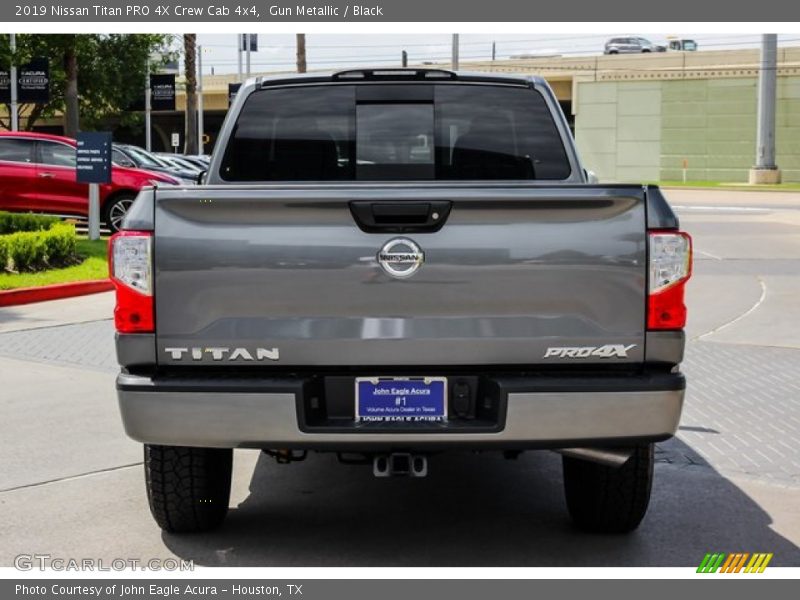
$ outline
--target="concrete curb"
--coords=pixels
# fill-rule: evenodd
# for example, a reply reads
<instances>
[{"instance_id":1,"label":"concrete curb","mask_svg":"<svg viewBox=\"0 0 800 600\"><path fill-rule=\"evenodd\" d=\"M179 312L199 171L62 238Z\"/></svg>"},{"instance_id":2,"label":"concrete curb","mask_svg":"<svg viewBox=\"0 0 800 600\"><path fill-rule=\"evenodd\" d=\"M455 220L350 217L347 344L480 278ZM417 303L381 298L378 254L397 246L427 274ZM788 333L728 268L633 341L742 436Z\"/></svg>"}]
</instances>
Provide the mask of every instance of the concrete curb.
<instances>
[{"instance_id":1,"label":"concrete curb","mask_svg":"<svg viewBox=\"0 0 800 600\"><path fill-rule=\"evenodd\" d=\"M0 291L0 307L20 305L98 293L113 290L113 285L109 279L103 280L85 281L15 289Z\"/></svg>"}]
</instances>

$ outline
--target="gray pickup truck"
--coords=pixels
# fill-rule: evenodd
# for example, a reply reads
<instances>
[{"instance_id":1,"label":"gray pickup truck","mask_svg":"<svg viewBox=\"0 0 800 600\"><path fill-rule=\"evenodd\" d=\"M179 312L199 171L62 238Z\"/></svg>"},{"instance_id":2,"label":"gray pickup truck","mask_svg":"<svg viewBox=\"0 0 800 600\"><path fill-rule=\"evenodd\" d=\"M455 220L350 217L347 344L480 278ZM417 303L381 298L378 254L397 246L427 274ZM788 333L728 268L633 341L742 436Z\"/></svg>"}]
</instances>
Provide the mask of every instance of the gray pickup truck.
<instances>
[{"instance_id":1,"label":"gray pickup truck","mask_svg":"<svg viewBox=\"0 0 800 600\"><path fill-rule=\"evenodd\" d=\"M229 506L233 448L259 448L284 464L305 458L308 451L333 451L345 462L367 463L377 477L427 475L429 456L446 450L501 451L510 459L527 450L548 449L562 454L567 510L580 528L607 533L634 530L647 510L653 474L654 443L675 434L686 385L679 368L684 349L684 287L691 270L691 243L657 186L596 184L580 163L567 122L552 91L542 78L413 70L355 70L332 74L252 79L242 87L224 123L204 185L143 190L111 243L111 272L117 295L118 400L126 432L144 445L147 493L154 518L163 529L174 532L204 531L221 524Z\"/></svg>"}]
</instances>

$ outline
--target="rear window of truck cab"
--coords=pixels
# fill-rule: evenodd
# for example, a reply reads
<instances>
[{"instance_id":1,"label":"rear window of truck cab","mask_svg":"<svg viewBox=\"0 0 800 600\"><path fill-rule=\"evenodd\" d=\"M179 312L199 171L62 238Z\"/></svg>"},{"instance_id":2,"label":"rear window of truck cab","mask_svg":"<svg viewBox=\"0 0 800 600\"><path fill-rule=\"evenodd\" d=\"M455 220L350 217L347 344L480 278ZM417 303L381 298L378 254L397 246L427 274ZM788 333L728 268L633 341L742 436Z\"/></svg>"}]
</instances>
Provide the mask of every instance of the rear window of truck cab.
<instances>
[{"instance_id":1,"label":"rear window of truck cab","mask_svg":"<svg viewBox=\"0 0 800 600\"><path fill-rule=\"evenodd\" d=\"M249 95L237 120L221 164L220 176L228 182L294 181L476 180L564 180L572 173L563 142L544 97L537 90L514 86L426 84L384 84L376 85L327 85L263 89Z\"/></svg>"}]
</instances>

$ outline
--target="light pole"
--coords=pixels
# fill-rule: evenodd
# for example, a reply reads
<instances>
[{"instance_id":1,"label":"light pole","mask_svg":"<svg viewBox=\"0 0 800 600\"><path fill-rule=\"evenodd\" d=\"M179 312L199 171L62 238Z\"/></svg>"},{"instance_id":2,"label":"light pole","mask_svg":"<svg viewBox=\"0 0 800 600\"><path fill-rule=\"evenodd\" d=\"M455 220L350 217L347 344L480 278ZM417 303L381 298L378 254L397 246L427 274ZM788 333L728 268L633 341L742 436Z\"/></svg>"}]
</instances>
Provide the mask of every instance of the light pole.
<instances>
[{"instance_id":1,"label":"light pole","mask_svg":"<svg viewBox=\"0 0 800 600\"><path fill-rule=\"evenodd\" d=\"M200 154L204 154L204 144L203 140L204 136L204 124L203 91L203 70L202 66L203 48L201 44L198 48L198 82L197 86L198 102L198 145Z\"/></svg>"},{"instance_id":2,"label":"light pole","mask_svg":"<svg viewBox=\"0 0 800 600\"><path fill-rule=\"evenodd\" d=\"M242 49L244 41L244 34L237 34L237 44L238 66L238 82L241 83L242 81Z\"/></svg>"},{"instance_id":3,"label":"light pole","mask_svg":"<svg viewBox=\"0 0 800 600\"><path fill-rule=\"evenodd\" d=\"M12 52L12 63L10 67L10 97L11 125L11 131L19 131L18 100L18 82L16 62L13 56L16 51L16 35L12 33L9 38L11 54Z\"/></svg>"},{"instance_id":4,"label":"light pole","mask_svg":"<svg viewBox=\"0 0 800 600\"><path fill-rule=\"evenodd\" d=\"M245 39L246 47L245 45L246 63L246 78L250 79L249 78L251 73L251 34L247 33L249 34L245 34Z\"/></svg>"},{"instance_id":5,"label":"light pole","mask_svg":"<svg viewBox=\"0 0 800 600\"><path fill-rule=\"evenodd\" d=\"M152 151L152 137L151 126L152 118L151 95L150 72L150 57L148 57L146 67L145 96L145 146L147 151Z\"/></svg>"}]
</instances>

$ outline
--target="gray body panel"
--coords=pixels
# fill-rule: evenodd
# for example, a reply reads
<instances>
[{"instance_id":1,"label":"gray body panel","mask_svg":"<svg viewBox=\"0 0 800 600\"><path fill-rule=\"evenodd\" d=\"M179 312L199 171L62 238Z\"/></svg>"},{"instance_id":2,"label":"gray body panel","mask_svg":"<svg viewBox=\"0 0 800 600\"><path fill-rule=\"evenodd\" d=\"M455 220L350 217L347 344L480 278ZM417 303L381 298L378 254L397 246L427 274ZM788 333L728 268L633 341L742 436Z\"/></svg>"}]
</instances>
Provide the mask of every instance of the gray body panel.
<instances>
[{"instance_id":1,"label":"gray body panel","mask_svg":"<svg viewBox=\"0 0 800 600\"><path fill-rule=\"evenodd\" d=\"M644 360L646 276L646 200L642 186L406 184L210 186L197 189L158 189L155 200L155 276L158 362L162 365L264 366L260 361L216 359L204 350L196 361L189 350L178 359L164 348L245 348L253 355L256 348L280 349L276 366L499 365L640 363ZM449 200L453 207L444 228L434 233L399 234L415 241L426 255L419 272L406 279L394 279L383 272L375 259L378 251L395 233L364 233L357 226L347 204L352 200L397 201ZM545 357L548 348L601 347L609 344L627 346L627 356Z\"/></svg>"},{"instance_id":2,"label":"gray body panel","mask_svg":"<svg viewBox=\"0 0 800 600\"><path fill-rule=\"evenodd\" d=\"M189 393L158 389L149 378L121 375L118 380L118 397L126 433L134 439L145 443L213 447L350 448L354 449L383 448L489 447L502 448L560 448L586 444L593 446L622 445L662 440L674 434L678 425L684 397L684 389L612 391L520 391L507 394L507 412L502 429L492 433L471 433L454 431L380 432L358 430L347 433L302 430L298 424L297 399L293 393L247 392L220 391L211 381L203 390Z\"/></svg>"},{"instance_id":3,"label":"gray body panel","mask_svg":"<svg viewBox=\"0 0 800 600\"><path fill-rule=\"evenodd\" d=\"M628 445L662 440L676 432L686 384L675 366L682 358L684 336L682 331L646 332L647 229L677 229L677 218L656 186L588 185L566 120L551 90L540 77L441 73L452 84L525 86L544 96L567 153L571 173L563 181L435 181L226 184L220 175L222 151L215 152L204 187L145 189L126 218L125 228L153 232L156 334L118 334L117 349L123 372L117 382L119 404L128 436L146 443L214 447L350 449L445 448L553 448ZM354 421L345 388L357 375L412 375L433 373L476 385L482 406L436 427L370 428ZM308 75L249 80L242 86L220 132L218 147L223 151L247 96L264 87L353 84L352 77ZM443 211L436 227L377 226L377 216L411 203ZM398 236L411 241L400 251L423 263L413 275L398 279L380 265L379 252ZM386 78L365 72L362 85L378 84Z\"/></svg>"}]
</instances>

